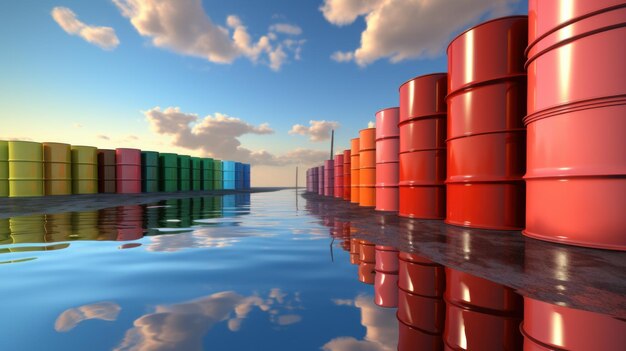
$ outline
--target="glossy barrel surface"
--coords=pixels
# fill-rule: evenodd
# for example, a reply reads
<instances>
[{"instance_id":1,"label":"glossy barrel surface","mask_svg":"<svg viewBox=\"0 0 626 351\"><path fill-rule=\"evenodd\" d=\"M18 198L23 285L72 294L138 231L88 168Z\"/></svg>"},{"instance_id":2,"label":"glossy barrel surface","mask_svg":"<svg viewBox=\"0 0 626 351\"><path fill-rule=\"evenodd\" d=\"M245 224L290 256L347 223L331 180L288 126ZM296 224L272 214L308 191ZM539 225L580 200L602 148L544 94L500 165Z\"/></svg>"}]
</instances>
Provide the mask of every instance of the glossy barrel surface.
<instances>
[{"instance_id":1,"label":"glossy barrel surface","mask_svg":"<svg viewBox=\"0 0 626 351\"><path fill-rule=\"evenodd\" d=\"M344 162L343 153L334 156L334 191L333 196L336 198L343 198L344 174L343 168L344 166Z\"/></svg>"},{"instance_id":2,"label":"glossy barrel surface","mask_svg":"<svg viewBox=\"0 0 626 351\"><path fill-rule=\"evenodd\" d=\"M98 190L98 177L97 148L89 146L71 146L72 164L72 194L95 194Z\"/></svg>"},{"instance_id":3,"label":"glossy barrel surface","mask_svg":"<svg viewBox=\"0 0 626 351\"><path fill-rule=\"evenodd\" d=\"M343 155L344 162L343 171L344 172L343 177L343 199L347 201L351 201L351 189L352 185L351 180L351 150L344 150Z\"/></svg>"},{"instance_id":4,"label":"glossy barrel surface","mask_svg":"<svg viewBox=\"0 0 626 351\"><path fill-rule=\"evenodd\" d=\"M178 187L180 191L191 191L191 157L187 155L178 155Z\"/></svg>"},{"instance_id":5,"label":"glossy barrel surface","mask_svg":"<svg viewBox=\"0 0 626 351\"><path fill-rule=\"evenodd\" d=\"M71 148L69 144L55 143L49 143L48 142L41 144L43 145L44 167L44 191L45 195L69 195L72 193L71 180Z\"/></svg>"},{"instance_id":6,"label":"glossy barrel surface","mask_svg":"<svg viewBox=\"0 0 626 351\"><path fill-rule=\"evenodd\" d=\"M359 203L360 197L359 187L360 183L360 170L359 172L360 164L360 158L359 154L360 148L360 143L359 138L352 138L351 141L351 151L350 174L351 190L350 199L351 203Z\"/></svg>"},{"instance_id":7,"label":"glossy barrel surface","mask_svg":"<svg viewBox=\"0 0 626 351\"><path fill-rule=\"evenodd\" d=\"M141 188L142 173L141 170L141 150L126 148L116 148L116 192L120 194L141 193Z\"/></svg>"},{"instance_id":8,"label":"glossy barrel surface","mask_svg":"<svg viewBox=\"0 0 626 351\"><path fill-rule=\"evenodd\" d=\"M174 192L179 190L178 185L178 155L171 153L159 153L159 190L163 192Z\"/></svg>"},{"instance_id":9,"label":"glossy barrel surface","mask_svg":"<svg viewBox=\"0 0 626 351\"><path fill-rule=\"evenodd\" d=\"M159 189L159 153L151 151L141 151L141 179L142 177L141 190L143 192L157 192Z\"/></svg>"},{"instance_id":10,"label":"glossy barrel surface","mask_svg":"<svg viewBox=\"0 0 626 351\"><path fill-rule=\"evenodd\" d=\"M9 177L8 154L8 142L0 140L0 197L9 197Z\"/></svg>"},{"instance_id":11,"label":"glossy barrel surface","mask_svg":"<svg viewBox=\"0 0 626 351\"><path fill-rule=\"evenodd\" d=\"M8 141L8 161L9 197L44 196L43 167L43 149L42 144L28 141Z\"/></svg>"},{"instance_id":12,"label":"glossy barrel surface","mask_svg":"<svg viewBox=\"0 0 626 351\"><path fill-rule=\"evenodd\" d=\"M103 149L98 149L97 153L98 173L98 193L116 193L116 169L115 150Z\"/></svg>"},{"instance_id":13,"label":"glossy barrel surface","mask_svg":"<svg viewBox=\"0 0 626 351\"><path fill-rule=\"evenodd\" d=\"M376 207L376 139L375 141L376 132L376 128L369 128L359 131L359 205L365 207Z\"/></svg>"},{"instance_id":14,"label":"glossy barrel surface","mask_svg":"<svg viewBox=\"0 0 626 351\"><path fill-rule=\"evenodd\" d=\"M324 163L324 195L332 197L334 193L334 160L325 160Z\"/></svg>"},{"instance_id":15,"label":"glossy barrel surface","mask_svg":"<svg viewBox=\"0 0 626 351\"><path fill-rule=\"evenodd\" d=\"M376 210L381 211L397 211L399 206L398 173L399 133L398 125L399 119L399 107L393 107L378 111L376 114L376 150Z\"/></svg>"}]
</instances>

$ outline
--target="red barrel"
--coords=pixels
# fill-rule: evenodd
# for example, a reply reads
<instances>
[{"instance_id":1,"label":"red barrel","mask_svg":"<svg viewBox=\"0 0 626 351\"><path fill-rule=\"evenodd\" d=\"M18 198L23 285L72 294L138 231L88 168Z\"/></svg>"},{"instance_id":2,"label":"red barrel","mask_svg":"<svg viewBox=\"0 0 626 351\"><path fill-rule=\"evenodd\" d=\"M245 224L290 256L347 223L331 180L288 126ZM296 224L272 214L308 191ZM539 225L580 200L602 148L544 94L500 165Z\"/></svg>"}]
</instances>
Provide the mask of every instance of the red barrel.
<instances>
[{"instance_id":1,"label":"red barrel","mask_svg":"<svg viewBox=\"0 0 626 351\"><path fill-rule=\"evenodd\" d=\"M324 170L324 166L318 166L318 194L320 195L324 195L325 192L324 181L325 174Z\"/></svg>"},{"instance_id":2,"label":"red barrel","mask_svg":"<svg viewBox=\"0 0 626 351\"><path fill-rule=\"evenodd\" d=\"M332 160L325 160L324 163L324 195L332 197L334 193L334 161Z\"/></svg>"},{"instance_id":3,"label":"red barrel","mask_svg":"<svg viewBox=\"0 0 626 351\"><path fill-rule=\"evenodd\" d=\"M626 7L623 0L602 0L571 3L566 0L543 1L529 0L529 45L527 50L528 90L528 115L523 119L528 129L528 168L525 177L527 187L526 224L524 234L534 238L582 246L621 250L626 250L626 158L624 152L626 145L626 50L624 43L626 36Z\"/></svg>"},{"instance_id":4,"label":"red barrel","mask_svg":"<svg viewBox=\"0 0 626 351\"><path fill-rule=\"evenodd\" d=\"M137 193L141 193L141 150L126 148L117 148L115 156L116 162L116 192L122 194Z\"/></svg>"},{"instance_id":5,"label":"red barrel","mask_svg":"<svg viewBox=\"0 0 626 351\"><path fill-rule=\"evenodd\" d=\"M360 142L359 138L352 138L351 141L351 157L350 170L351 194L350 192L351 200L350 198L351 203L360 203L360 192L359 188L360 184L360 158L359 154L360 148Z\"/></svg>"},{"instance_id":6,"label":"red barrel","mask_svg":"<svg viewBox=\"0 0 626 351\"><path fill-rule=\"evenodd\" d=\"M376 207L376 153L375 128L368 128L360 131L359 135L359 202L360 206L369 207Z\"/></svg>"},{"instance_id":7,"label":"red barrel","mask_svg":"<svg viewBox=\"0 0 626 351\"><path fill-rule=\"evenodd\" d=\"M351 200L351 150L343 150L343 161L344 159L343 172L343 199L349 201Z\"/></svg>"},{"instance_id":8,"label":"red barrel","mask_svg":"<svg viewBox=\"0 0 626 351\"><path fill-rule=\"evenodd\" d=\"M444 298L446 303L446 317L444 337L447 348L454 350L522 350L523 339L519 329L523 311L523 302L522 297L518 295L511 289L496 283L452 269L446 267L446 290Z\"/></svg>"},{"instance_id":9,"label":"red barrel","mask_svg":"<svg viewBox=\"0 0 626 351\"><path fill-rule=\"evenodd\" d=\"M468 227L505 230L523 229L525 202L525 186L523 178L526 164L526 130L523 124L523 119L526 112L526 73L524 67L524 51L527 41L528 20L526 16L514 16L489 21L467 30L452 41L448 49L448 74L447 173L447 200L446 223Z\"/></svg>"},{"instance_id":10,"label":"red barrel","mask_svg":"<svg viewBox=\"0 0 626 351\"><path fill-rule=\"evenodd\" d=\"M343 194L344 174L343 168L344 164L343 153L341 154L335 155L334 162L334 198L343 198Z\"/></svg>"},{"instance_id":11,"label":"red barrel","mask_svg":"<svg viewBox=\"0 0 626 351\"><path fill-rule=\"evenodd\" d=\"M381 110L376 113L376 195L376 210L381 211L398 211L398 155L399 141L398 120L399 109L396 107Z\"/></svg>"},{"instance_id":12,"label":"red barrel","mask_svg":"<svg viewBox=\"0 0 626 351\"><path fill-rule=\"evenodd\" d=\"M446 148L445 141L447 132L446 128L447 108L445 98L447 91L447 73L435 73L414 78L401 85L399 91L400 97L399 122L399 216L424 219L445 219L445 208Z\"/></svg>"},{"instance_id":13,"label":"red barrel","mask_svg":"<svg viewBox=\"0 0 626 351\"><path fill-rule=\"evenodd\" d=\"M375 248L375 273L376 271L374 288L375 294L374 303L383 307L397 307L398 299L398 250L393 247L388 246L376 245Z\"/></svg>"},{"instance_id":14,"label":"red barrel","mask_svg":"<svg viewBox=\"0 0 626 351\"><path fill-rule=\"evenodd\" d=\"M586 351L623 349L626 344L626 321L602 314L579 310L540 301L532 298L524 297L524 321L521 328L524 336L524 350L569 350Z\"/></svg>"}]
</instances>

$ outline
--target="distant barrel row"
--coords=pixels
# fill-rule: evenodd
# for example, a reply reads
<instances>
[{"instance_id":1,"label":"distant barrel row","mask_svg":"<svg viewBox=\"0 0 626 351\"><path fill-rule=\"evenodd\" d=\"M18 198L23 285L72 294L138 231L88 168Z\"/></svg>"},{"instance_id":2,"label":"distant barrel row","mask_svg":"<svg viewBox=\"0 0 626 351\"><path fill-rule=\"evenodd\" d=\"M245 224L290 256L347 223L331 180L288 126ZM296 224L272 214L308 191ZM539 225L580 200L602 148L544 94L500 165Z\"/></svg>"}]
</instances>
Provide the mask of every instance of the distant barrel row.
<instances>
[{"instance_id":1,"label":"distant barrel row","mask_svg":"<svg viewBox=\"0 0 626 351\"><path fill-rule=\"evenodd\" d=\"M60 143L40 143L28 141L0 141L0 197L16 197L56 195L108 193L118 193L122 194L160 192L225 190L239 190L250 189L250 165L232 161L225 161L166 153L126 148L111 150L87 146L77 146Z\"/></svg>"}]
</instances>

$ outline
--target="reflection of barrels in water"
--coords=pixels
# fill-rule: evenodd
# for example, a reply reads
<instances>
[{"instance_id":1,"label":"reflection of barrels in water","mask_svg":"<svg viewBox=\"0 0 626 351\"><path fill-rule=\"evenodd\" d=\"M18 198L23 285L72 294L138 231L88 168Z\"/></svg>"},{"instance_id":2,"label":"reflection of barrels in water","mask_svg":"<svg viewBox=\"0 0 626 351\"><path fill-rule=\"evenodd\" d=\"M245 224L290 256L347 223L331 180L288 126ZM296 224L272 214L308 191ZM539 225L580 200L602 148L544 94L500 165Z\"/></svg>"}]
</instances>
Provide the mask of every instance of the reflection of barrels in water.
<instances>
[{"instance_id":1,"label":"reflection of barrels in water","mask_svg":"<svg viewBox=\"0 0 626 351\"><path fill-rule=\"evenodd\" d=\"M97 153L98 161L98 193L116 193L116 171L115 150L111 150L99 149Z\"/></svg>"},{"instance_id":2,"label":"reflection of barrels in water","mask_svg":"<svg viewBox=\"0 0 626 351\"><path fill-rule=\"evenodd\" d=\"M40 196L44 196L43 175L43 149L40 143L24 141L8 141L9 187L9 196L13 197Z\"/></svg>"},{"instance_id":3,"label":"reflection of barrels in water","mask_svg":"<svg viewBox=\"0 0 626 351\"><path fill-rule=\"evenodd\" d=\"M178 187L180 191L191 191L191 157L187 155L178 155Z\"/></svg>"},{"instance_id":4,"label":"reflection of barrels in water","mask_svg":"<svg viewBox=\"0 0 626 351\"><path fill-rule=\"evenodd\" d=\"M75 146L71 146L72 164L72 194L95 194L98 190L98 181L97 177L98 171L97 152L97 148L88 146Z\"/></svg>"},{"instance_id":5,"label":"reflection of barrels in water","mask_svg":"<svg viewBox=\"0 0 626 351\"><path fill-rule=\"evenodd\" d=\"M45 239L46 242L56 242L67 241L71 240L72 232L72 212L65 212L67 213L49 214L45 215L45 223L44 227L46 232Z\"/></svg>"},{"instance_id":6,"label":"reflection of barrels in water","mask_svg":"<svg viewBox=\"0 0 626 351\"><path fill-rule=\"evenodd\" d=\"M9 226L11 234L12 243L41 243L45 242L45 230L44 226L45 220L45 215L28 215L26 216L13 217L9 219Z\"/></svg>"},{"instance_id":7,"label":"reflection of barrels in water","mask_svg":"<svg viewBox=\"0 0 626 351\"><path fill-rule=\"evenodd\" d=\"M11 238L11 234L9 221L8 217L4 219L0 219L0 245L10 244L13 242Z\"/></svg>"},{"instance_id":8,"label":"reflection of barrels in water","mask_svg":"<svg viewBox=\"0 0 626 351\"><path fill-rule=\"evenodd\" d=\"M71 180L71 150L69 144L55 143L43 143L44 171L44 189L45 195L69 195L72 193Z\"/></svg>"},{"instance_id":9,"label":"reflection of barrels in water","mask_svg":"<svg viewBox=\"0 0 626 351\"><path fill-rule=\"evenodd\" d=\"M376 272L375 283L375 297L374 302L378 305L384 307L396 307L398 300L398 251L394 247L379 245L375 245L375 268Z\"/></svg>"},{"instance_id":10,"label":"reflection of barrels in water","mask_svg":"<svg viewBox=\"0 0 626 351\"><path fill-rule=\"evenodd\" d=\"M141 188L142 192L148 193L153 192L157 192L159 188L159 153L151 151L141 151Z\"/></svg>"},{"instance_id":11,"label":"reflection of barrels in water","mask_svg":"<svg viewBox=\"0 0 626 351\"><path fill-rule=\"evenodd\" d=\"M0 140L0 197L9 197L9 180L8 157L8 142Z\"/></svg>"},{"instance_id":12,"label":"reflection of barrels in water","mask_svg":"<svg viewBox=\"0 0 626 351\"><path fill-rule=\"evenodd\" d=\"M100 233L98 225L99 213L98 211L85 211L81 212L73 212L71 217L72 223L72 233L71 240L98 240Z\"/></svg>"},{"instance_id":13,"label":"reflection of barrels in water","mask_svg":"<svg viewBox=\"0 0 626 351\"><path fill-rule=\"evenodd\" d=\"M127 206L122 206L118 207L117 226L117 241L125 241L136 240L142 238L144 230L143 227L143 207L140 205L131 205Z\"/></svg>"},{"instance_id":14,"label":"reflection of barrels in water","mask_svg":"<svg viewBox=\"0 0 626 351\"><path fill-rule=\"evenodd\" d=\"M171 153L160 153L159 156L159 190L162 192L174 192L179 190L178 177L178 155Z\"/></svg>"}]
</instances>

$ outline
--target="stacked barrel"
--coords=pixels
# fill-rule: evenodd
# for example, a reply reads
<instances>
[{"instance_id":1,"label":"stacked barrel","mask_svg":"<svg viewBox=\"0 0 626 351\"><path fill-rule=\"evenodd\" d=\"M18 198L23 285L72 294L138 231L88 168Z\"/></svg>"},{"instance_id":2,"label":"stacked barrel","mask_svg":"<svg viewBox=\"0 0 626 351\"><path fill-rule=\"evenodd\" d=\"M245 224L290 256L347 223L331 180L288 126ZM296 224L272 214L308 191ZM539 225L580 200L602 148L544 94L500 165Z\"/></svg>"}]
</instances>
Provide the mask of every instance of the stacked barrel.
<instances>
[{"instance_id":1,"label":"stacked barrel","mask_svg":"<svg viewBox=\"0 0 626 351\"><path fill-rule=\"evenodd\" d=\"M447 92L447 73L435 73L414 78L401 85L399 91L400 98L399 119L399 215L404 217L426 219L441 219L445 218L446 143L446 129L447 107L445 99Z\"/></svg>"},{"instance_id":2,"label":"stacked barrel","mask_svg":"<svg viewBox=\"0 0 626 351\"><path fill-rule=\"evenodd\" d=\"M102 149L98 149L97 155L98 169L98 193L116 193L116 169L115 150Z\"/></svg>"},{"instance_id":3,"label":"stacked barrel","mask_svg":"<svg viewBox=\"0 0 626 351\"><path fill-rule=\"evenodd\" d=\"M71 175L71 150L69 144L57 143L49 143L43 143L44 171L44 195L68 195L72 194Z\"/></svg>"},{"instance_id":4,"label":"stacked barrel","mask_svg":"<svg viewBox=\"0 0 626 351\"><path fill-rule=\"evenodd\" d=\"M325 194L324 179L325 176L324 171L324 166L318 166L318 193L319 195L323 195Z\"/></svg>"},{"instance_id":5,"label":"stacked barrel","mask_svg":"<svg viewBox=\"0 0 626 351\"><path fill-rule=\"evenodd\" d=\"M202 190L214 190L214 182L213 167L214 163L212 158L202 158L201 163L201 185Z\"/></svg>"},{"instance_id":6,"label":"stacked barrel","mask_svg":"<svg viewBox=\"0 0 626 351\"><path fill-rule=\"evenodd\" d=\"M359 156L360 148L360 143L359 138L352 138L351 141L351 145L350 160L351 158L350 169L351 173L350 178L351 186L350 195L350 199L351 203L360 203L360 192L359 188L360 184L360 154Z\"/></svg>"},{"instance_id":7,"label":"stacked barrel","mask_svg":"<svg viewBox=\"0 0 626 351\"><path fill-rule=\"evenodd\" d=\"M222 190L224 189L223 176L223 164L221 160L214 160L213 168L214 172L214 189L217 190Z\"/></svg>"},{"instance_id":8,"label":"stacked barrel","mask_svg":"<svg viewBox=\"0 0 626 351\"><path fill-rule=\"evenodd\" d=\"M116 148L116 190L118 194L124 194L141 193L141 151L137 149L123 148Z\"/></svg>"},{"instance_id":9,"label":"stacked barrel","mask_svg":"<svg viewBox=\"0 0 626 351\"><path fill-rule=\"evenodd\" d=\"M359 205L365 207L376 207L376 143L375 138L376 128L368 128L360 131L359 134Z\"/></svg>"},{"instance_id":10,"label":"stacked barrel","mask_svg":"<svg viewBox=\"0 0 626 351\"><path fill-rule=\"evenodd\" d=\"M231 161L224 161L222 162L223 166L223 189L228 190L234 190L235 188L235 179L236 169L235 162Z\"/></svg>"},{"instance_id":11,"label":"stacked barrel","mask_svg":"<svg viewBox=\"0 0 626 351\"><path fill-rule=\"evenodd\" d=\"M350 201L351 199L351 150L343 150L343 158L344 162L343 167L343 193L342 198L345 200Z\"/></svg>"},{"instance_id":12,"label":"stacked barrel","mask_svg":"<svg viewBox=\"0 0 626 351\"><path fill-rule=\"evenodd\" d=\"M399 118L399 108L394 107L381 110L376 113L376 149L375 153L376 157L376 210L381 211L398 211L398 170L399 138L398 122Z\"/></svg>"},{"instance_id":13,"label":"stacked barrel","mask_svg":"<svg viewBox=\"0 0 626 351\"><path fill-rule=\"evenodd\" d=\"M344 173L343 168L344 164L343 153L341 154L335 155L334 162L334 194L333 192L335 198L343 198Z\"/></svg>"},{"instance_id":14,"label":"stacked barrel","mask_svg":"<svg viewBox=\"0 0 626 351\"><path fill-rule=\"evenodd\" d=\"M157 192L159 189L159 153L151 151L141 151L141 191L145 193L152 192Z\"/></svg>"},{"instance_id":15,"label":"stacked barrel","mask_svg":"<svg viewBox=\"0 0 626 351\"><path fill-rule=\"evenodd\" d=\"M89 146L73 146L71 148L72 170L72 194L95 194L98 190L98 182L97 175L98 171L97 156L97 148Z\"/></svg>"},{"instance_id":16,"label":"stacked barrel","mask_svg":"<svg viewBox=\"0 0 626 351\"><path fill-rule=\"evenodd\" d=\"M198 191L202 189L202 165L201 158L197 157L191 157L191 190Z\"/></svg>"},{"instance_id":17,"label":"stacked barrel","mask_svg":"<svg viewBox=\"0 0 626 351\"><path fill-rule=\"evenodd\" d=\"M397 307L398 297L398 250L392 246L376 245L375 248L375 298L374 302L378 305L384 307Z\"/></svg>"},{"instance_id":18,"label":"stacked barrel","mask_svg":"<svg viewBox=\"0 0 626 351\"><path fill-rule=\"evenodd\" d=\"M626 52L624 48L626 8L623 0L599 0L573 5L567 0L540 1L529 0L529 45L527 49L528 93L527 107L528 113L524 120L528 130L528 168L525 177L527 187L526 224L524 234L534 238L583 246L626 251L626 218L624 214L626 206L626 71Z\"/></svg>"},{"instance_id":19,"label":"stacked barrel","mask_svg":"<svg viewBox=\"0 0 626 351\"><path fill-rule=\"evenodd\" d=\"M8 156L8 141L0 141L0 197L9 197L9 177Z\"/></svg>"},{"instance_id":20,"label":"stacked barrel","mask_svg":"<svg viewBox=\"0 0 626 351\"><path fill-rule=\"evenodd\" d=\"M178 177L178 155L171 153L161 153L159 156L159 190L163 192L171 192L179 190Z\"/></svg>"},{"instance_id":21,"label":"stacked barrel","mask_svg":"<svg viewBox=\"0 0 626 351\"><path fill-rule=\"evenodd\" d=\"M191 191L191 157L187 155L178 155L178 186L180 191Z\"/></svg>"},{"instance_id":22,"label":"stacked barrel","mask_svg":"<svg viewBox=\"0 0 626 351\"><path fill-rule=\"evenodd\" d=\"M518 230L524 226L525 188L523 177L526 164L526 131L522 121L526 112L526 72L524 68L524 51L527 42L528 20L526 16L515 16L488 21L470 29L453 40L448 48L448 73L447 176L447 206L446 223L468 227L505 230Z\"/></svg>"},{"instance_id":23,"label":"stacked barrel","mask_svg":"<svg viewBox=\"0 0 626 351\"><path fill-rule=\"evenodd\" d=\"M325 160L324 163L324 195L326 196L330 196L332 197L334 193L334 160Z\"/></svg>"},{"instance_id":24,"label":"stacked barrel","mask_svg":"<svg viewBox=\"0 0 626 351\"><path fill-rule=\"evenodd\" d=\"M243 175L244 179L244 185L243 189L245 189L247 190L251 188L251 165L249 164L244 164L244 171Z\"/></svg>"}]
</instances>

